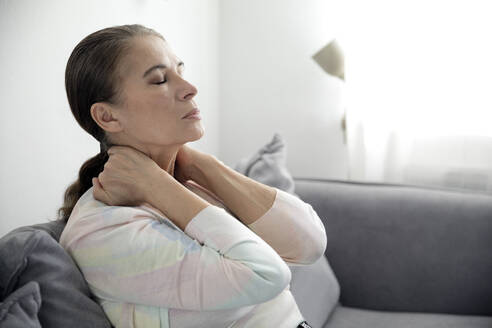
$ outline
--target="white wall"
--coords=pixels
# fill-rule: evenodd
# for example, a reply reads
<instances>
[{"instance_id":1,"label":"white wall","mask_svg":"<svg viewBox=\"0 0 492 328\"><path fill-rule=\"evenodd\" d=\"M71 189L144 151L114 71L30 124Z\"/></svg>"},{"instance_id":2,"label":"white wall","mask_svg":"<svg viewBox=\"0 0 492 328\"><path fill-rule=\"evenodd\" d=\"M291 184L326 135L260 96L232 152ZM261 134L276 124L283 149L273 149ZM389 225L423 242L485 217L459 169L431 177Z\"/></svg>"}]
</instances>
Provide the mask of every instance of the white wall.
<instances>
[{"instance_id":1,"label":"white wall","mask_svg":"<svg viewBox=\"0 0 492 328\"><path fill-rule=\"evenodd\" d=\"M176 53L186 64L186 76L199 90L196 100L203 113L204 137L191 146L215 155L228 165L232 166L271 140L274 132L279 132L285 137L288 149L287 167L294 176L344 179L347 173L346 152L340 125L343 109L340 102L341 81L326 75L310 57L333 38L329 24L330 9L325 1L263 0L138 0L74 1L52 0L37 1L19 0L0 0L0 145L3 151L0 166L0 205L2 212L0 236L16 227L43 222L55 217L66 187L76 179L80 164L100 151L97 141L78 126L70 111L64 88L65 65L74 46L89 33L108 26L133 23L139 23L155 29L167 39Z\"/></svg>"},{"instance_id":2,"label":"white wall","mask_svg":"<svg viewBox=\"0 0 492 328\"><path fill-rule=\"evenodd\" d=\"M64 88L64 69L71 51L82 38L94 31L112 25L139 23L155 29L169 41L174 51L186 64L186 76L198 89L196 100L203 113L203 124L206 132L201 140L191 143L191 146L217 156L219 144L218 77L218 0L182 0L178 1L154 0L99 1L95 0L74 1L54 0L35 1L19 0L0 0L0 144L2 151L0 163L0 206L2 210L0 222L0 236L18 226L44 222L56 216L56 211L62 204L65 188L76 179L80 166L85 160L99 152L99 143L78 126L70 111Z\"/></svg>"},{"instance_id":3,"label":"white wall","mask_svg":"<svg viewBox=\"0 0 492 328\"><path fill-rule=\"evenodd\" d=\"M220 2L220 98L220 157L225 164L232 166L241 158L249 155L268 142L276 130L285 138L287 146L287 167L294 176L345 179L347 175L347 157L340 123L343 112L340 96L342 84L338 79L329 76L310 58L313 54L334 38L330 17L333 13L329 1L319 0L302 1L296 0L226 0Z\"/></svg>"}]
</instances>

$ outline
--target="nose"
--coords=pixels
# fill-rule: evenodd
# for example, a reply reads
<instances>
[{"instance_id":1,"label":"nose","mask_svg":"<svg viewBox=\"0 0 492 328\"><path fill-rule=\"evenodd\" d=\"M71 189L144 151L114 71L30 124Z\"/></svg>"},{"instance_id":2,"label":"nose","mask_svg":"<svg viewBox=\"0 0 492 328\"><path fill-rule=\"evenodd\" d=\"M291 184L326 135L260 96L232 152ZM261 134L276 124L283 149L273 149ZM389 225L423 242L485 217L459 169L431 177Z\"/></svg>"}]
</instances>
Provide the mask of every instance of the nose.
<instances>
[{"instance_id":1,"label":"nose","mask_svg":"<svg viewBox=\"0 0 492 328\"><path fill-rule=\"evenodd\" d=\"M181 79L179 89L177 94L179 99L185 101L192 99L197 93L198 92L196 87L192 84L177 74L177 78Z\"/></svg>"}]
</instances>

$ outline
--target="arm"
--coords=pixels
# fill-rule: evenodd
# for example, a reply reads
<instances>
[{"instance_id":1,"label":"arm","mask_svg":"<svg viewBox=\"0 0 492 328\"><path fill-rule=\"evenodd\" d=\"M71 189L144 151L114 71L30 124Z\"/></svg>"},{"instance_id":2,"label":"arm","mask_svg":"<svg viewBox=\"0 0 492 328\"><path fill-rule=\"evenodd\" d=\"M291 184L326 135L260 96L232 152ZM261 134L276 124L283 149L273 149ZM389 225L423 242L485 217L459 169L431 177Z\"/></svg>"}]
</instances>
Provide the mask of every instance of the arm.
<instances>
[{"instance_id":1,"label":"arm","mask_svg":"<svg viewBox=\"0 0 492 328\"><path fill-rule=\"evenodd\" d=\"M291 278L291 272L275 251L265 242L223 209L215 206L208 206L198 213L186 226L185 233L159 222L142 209L133 207L101 206L99 202L90 201L80 209L63 232L60 242L76 261L95 295L102 300L121 301L160 307L204 311L228 309L257 304L270 300L284 290Z\"/></svg>"},{"instance_id":2,"label":"arm","mask_svg":"<svg viewBox=\"0 0 492 328\"><path fill-rule=\"evenodd\" d=\"M177 225L182 231L185 231L188 224L196 215L208 206L212 206L208 202L189 190L172 177L166 172L162 172L161 174L154 177L154 184L148 185L147 192L147 198L148 202L158 209Z\"/></svg>"},{"instance_id":3,"label":"arm","mask_svg":"<svg viewBox=\"0 0 492 328\"><path fill-rule=\"evenodd\" d=\"M313 263L323 255L327 244L327 238L323 223L311 205L292 195L277 188L264 185L245 176L228 167L214 157L199 157L194 164L192 179L199 184L214 193L240 220L276 250L279 255L288 263L294 265L307 265Z\"/></svg>"},{"instance_id":4,"label":"arm","mask_svg":"<svg viewBox=\"0 0 492 328\"><path fill-rule=\"evenodd\" d=\"M307 265L312 264L318 260L324 254L327 243L327 238L325 228L321 220L311 205L303 201L297 197L277 188L277 195L275 201L271 209L266 212L263 216L248 226L252 230L276 250L279 255L290 265Z\"/></svg>"},{"instance_id":5,"label":"arm","mask_svg":"<svg viewBox=\"0 0 492 328\"><path fill-rule=\"evenodd\" d=\"M192 179L200 185L209 190L219 198L244 224L248 225L254 222L262 216L271 208L276 197L277 190L247 177L225 165L213 156L200 158L194 163L194 167Z\"/></svg>"},{"instance_id":6,"label":"arm","mask_svg":"<svg viewBox=\"0 0 492 328\"><path fill-rule=\"evenodd\" d=\"M251 224L264 215L272 206L276 197L277 189L258 182L235 171L224 164L213 156L199 158L194 164L194 173L192 179L200 185L209 190L219 198L243 223L247 225Z\"/></svg>"}]
</instances>

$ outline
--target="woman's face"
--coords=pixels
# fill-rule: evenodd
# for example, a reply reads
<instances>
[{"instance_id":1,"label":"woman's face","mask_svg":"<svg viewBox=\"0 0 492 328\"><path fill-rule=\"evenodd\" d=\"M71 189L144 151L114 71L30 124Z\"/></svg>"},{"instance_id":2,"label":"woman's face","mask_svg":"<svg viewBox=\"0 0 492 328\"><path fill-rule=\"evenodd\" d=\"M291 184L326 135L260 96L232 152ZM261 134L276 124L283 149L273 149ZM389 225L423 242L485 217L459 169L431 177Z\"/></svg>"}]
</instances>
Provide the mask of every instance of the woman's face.
<instances>
[{"instance_id":1,"label":"woman's face","mask_svg":"<svg viewBox=\"0 0 492 328\"><path fill-rule=\"evenodd\" d=\"M150 150L155 147L171 145L181 145L187 142L200 139L205 134L200 120L194 119L183 119L184 116L197 106L193 99L197 92L197 88L183 78L184 65L174 53L166 42L156 36L146 36L133 38L131 49L120 63L119 78L122 103L114 114L119 121L122 128L121 143L130 145L143 150Z\"/></svg>"}]
</instances>

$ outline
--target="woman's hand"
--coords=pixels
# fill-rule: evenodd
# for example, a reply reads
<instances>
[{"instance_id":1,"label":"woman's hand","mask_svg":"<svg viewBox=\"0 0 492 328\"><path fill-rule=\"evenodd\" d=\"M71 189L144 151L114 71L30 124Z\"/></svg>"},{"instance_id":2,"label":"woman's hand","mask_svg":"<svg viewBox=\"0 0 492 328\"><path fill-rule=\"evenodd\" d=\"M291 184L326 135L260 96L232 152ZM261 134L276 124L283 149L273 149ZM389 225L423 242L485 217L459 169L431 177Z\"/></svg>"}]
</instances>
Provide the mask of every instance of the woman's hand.
<instances>
[{"instance_id":1,"label":"woman's hand","mask_svg":"<svg viewBox=\"0 0 492 328\"><path fill-rule=\"evenodd\" d=\"M112 146L108 151L109 158L104 166L104 170L97 177L92 180L94 188L93 192L94 198L111 206L137 206L148 201L148 193L152 184L162 181L162 176L169 175L166 171L161 169L152 159L145 154L129 146Z\"/></svg>"},{"instance_id":2,"label":"woman's hand","mask_svg":"<svg viewBox=\"0 0 492 328\"><path fill-rule=\"evenodd\" d=\"M188 180L192 180L200 184L203 183L198 167L205 161L210 159L212 155L193 149L188 146L184 144L179 150L176 157L174 171L174 176L180 183L184 183Z\"/></svg>"}]
</instances>

